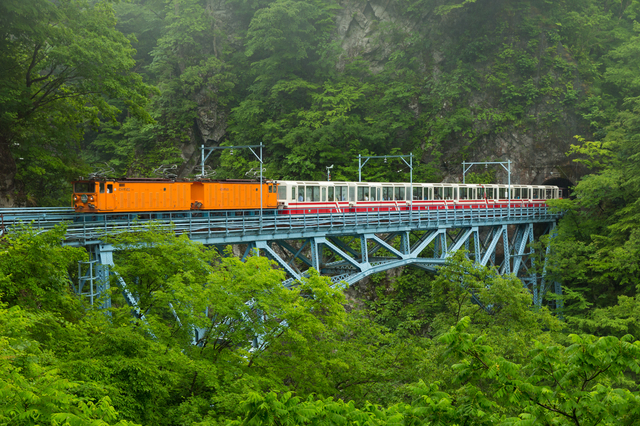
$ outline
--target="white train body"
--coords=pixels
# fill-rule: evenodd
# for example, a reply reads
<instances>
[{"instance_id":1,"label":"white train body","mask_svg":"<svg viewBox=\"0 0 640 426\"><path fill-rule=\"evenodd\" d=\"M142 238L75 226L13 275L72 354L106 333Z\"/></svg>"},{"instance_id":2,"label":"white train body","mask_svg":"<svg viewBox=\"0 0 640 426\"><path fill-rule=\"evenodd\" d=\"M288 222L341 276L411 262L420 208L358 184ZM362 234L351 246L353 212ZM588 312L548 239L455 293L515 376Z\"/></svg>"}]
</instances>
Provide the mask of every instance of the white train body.
<instances>
[{"instance_id":1,"label":"white train body","mask_svg":"<svg viewBox=\"0 0 640 426\"><path fill-rule=\"evenodd\" d=\"M511 185L511 197L509 197L509 186L494 184L481 185L477 184L422 183L349 182L328 181L278 181L278 203L282 213L296 214L309 213L329 213L383 211L420 210L453 208L495 208L511 206L516 207L540 207L546 205L546 200L560 198L560 189L555 186L529 185Z\"/></svg>"}]
</instances>

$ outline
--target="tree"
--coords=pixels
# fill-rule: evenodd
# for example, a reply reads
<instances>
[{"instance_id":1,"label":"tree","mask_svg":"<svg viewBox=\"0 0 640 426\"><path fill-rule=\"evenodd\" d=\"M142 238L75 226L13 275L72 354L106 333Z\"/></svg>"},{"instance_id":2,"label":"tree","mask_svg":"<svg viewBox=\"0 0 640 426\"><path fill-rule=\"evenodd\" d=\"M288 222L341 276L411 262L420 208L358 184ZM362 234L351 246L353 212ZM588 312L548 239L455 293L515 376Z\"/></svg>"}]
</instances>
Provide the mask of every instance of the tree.
<instances>
[{"instance_id":1,"label":"tree","mask_svg":"<svg viewBox=\"0 0 640 426\"><path fill-rule=\"evenodd\" d=\"M26 309L57 311L70 318L76 317L81 306L73 294L70 279L70 271L77 270L77 262L88 257L83 249L62 245L67 226L63 224L43 233L31 226L13 227L0 242L0 300L10 306L20 306Z\"/></svg>"},{"instance_id":2,"label":"tree","mask_svg":"<svg viewBox=\"0 0 640 426\"><path fill-rule=\"evenodd\" d=\"M44 0L7 0L0 5L0 67L3 71L0 80L0 153L3 159L0 169L0 205L11 205L19 191L21 201L54 203L66 193L64 184L78 175L81 169L76 150L86 125L96 127L103 120L113 120L118 110L110 103L109 99L121 99L131 115L146 120L150 119L144 108L150 89L132 69L134 65L133 49L128 38L115 29L114 11L110 2L102 1L93 3L83 0L66 0L55 2Z\"/></svg>"},{"instance_id":3,"label":"tree","mask_svg":"<svg viewBox=\"0 0 640 426\"><path fill-rule=\"evenodd\" d=\"M528 363L517 364L495 355L491 347L486 345L482 336L474 336L464 331L469 327L470 320L465 317L440 339L448 345L448 353L460 359L460 363L454 366L460 386L457 394L477 393L481 388L484 395L491 395L495 402L502 404L511 417L505 418L501 424L518 425L527 425L539 423L565 425L634 425L640 420L640 395L625 388L615 388L613 384L620 381L626 372L640 373L640 343L628 335L620 339L611 336L598 338L590 335L570 335L571 344L567 348L557 344L545 345L538 342L530 351Z\"/></svg>"},{"instance_id":4,"label":"tree","mask_svg":"<svg viewBox=\"0 0 640 426\"><path fill-rule=\"evenodd\" d=\"M581 180L575 188L575 200L562 202L559 206L569 211L558 230L558 238L553 241L554 261L550 272L572 289L582 294L586 302L600 308L614 305L620 296L634 297L637 288L639 266L637 260L640 250L640 234L637 229L640 222L640 187L638 177L640 170L638 163L640 148L640 83L635 72L640 63L637 55L640 51L640 27L636 22L629 37L605 55L605 82L616 95L616 111L608 125L603 128L602 137L592 141L578 137L579 144L572 147L572 152L580 157L576 160L590 167L592 174ZM637 6L621 9L621 16L636 17ZM584 314L584 309L578 309L576 315Z\"/></svg>"},{"instance_id":5,"label":"tree","mask_svg":"<svg viewBox=\"0 0 640 426\"><path fill-rule=\"evenodd\" d=\"M48 313L37 315L28 313L18 306L8 308L6 304L0 302L0 424L5 425L26 426L36 424L44 424L78 426L82 425L101 426L135 426L135 423L122 420L112 405L110 398L106 396L98 400L80 397L74 393L81 387L94 385L71 381L61 375L55 365L58 361L54 356L41 348L40 343L26 336L25 331L36 326Z\"/></svg>"}]
</instances>

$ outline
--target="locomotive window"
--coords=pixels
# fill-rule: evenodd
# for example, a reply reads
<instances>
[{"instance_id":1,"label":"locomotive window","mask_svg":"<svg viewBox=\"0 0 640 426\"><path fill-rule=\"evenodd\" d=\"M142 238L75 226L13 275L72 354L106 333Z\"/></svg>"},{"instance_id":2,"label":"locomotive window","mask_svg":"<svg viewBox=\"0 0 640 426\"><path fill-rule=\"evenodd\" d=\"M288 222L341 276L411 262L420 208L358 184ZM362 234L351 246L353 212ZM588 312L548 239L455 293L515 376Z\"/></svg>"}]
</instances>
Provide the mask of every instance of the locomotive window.
<instances>
[{"instance_id":1,"label":"locomotive window","mask_svg":"<svg viewBox=\"0 0 640 426\"><path fill-rule=\"evenodd\" d=\"M516 188L512 190L512 194L513 194L512 198L519 199L521 199L521 190L520 188Z\"/></svg>"},{"instance_id":2,"label":"locomotive window","mask_svg":"<svg viewBox=\"0 0 640 426\"><path fill-rule=\"evenodd\" d=\"M335 187L335 196L334 200L337 201L347 201L347 187L345 186L339 186Z\"/></svg>"},{"instance_id":3,"label":"locomotive window","mask_svg":"<svg viewBox=\"0 0 640 426\"><path fill-rule=\"evenodd\" d=\"M546 199L552 199L553 197L553 189L546 189Z\"/></svg>"},{"instance_id":4,"label":"locomotive window","mask_svg":"<svg viewBox=\"0 0 640 426\"><path fill-rule=\"evenodd\" d=\"M354 202L355 200L355 187L349 187L349 200L350 202Z\"/></svg>"},{"instance_id":5,"label":"locomotive window","mask_svg":"<svg viewBox=\"0 0 640 426\"><path fill-rule=\"evenodd\" d=\"M424 188L424 200L432 200L432 188Z\"/></svg>"},{"instance_id":6,"label":"locomotive window","mask_svg":"<svg viewBox=\"0 0 640 426\"><path fill-rule=\"evenodd\" d=\"M507 195L507 188L499 188L499 194L498 198L500 199L504 199L508 198Z\"/></svg>"},{"instance_id":7,"label":"locomotive window","mask_svg":"<svg viewBox=\"0 0 640 426\"><path fill-rule=\"evenodd\" d=\"M91 182L79 182L74 184L74 192L79 193L91 193L95 192L95 183Z\"/></svg>"},{"instance_id":8,"label":"locomotive window","mask_svg":"<svg viewBox=\"0 0 640 426\"><path fill-rule=\"evenodd\" d=\"M472 199L476 199L476 188L469 188L469 198Z\"/></svg>"},{"instance_id":9,"label":"locomotive window","mask_svg":"<svg viewBox=\"0 0 640 426\"><path fill-rule=\"evenodd\" d=\"M413 190L413 199L416 200L422 200L422 192L423 188L421 187L414 187Z\"/></svg>"},{"instance_id":10,"label":"locomotive window","mask_svg":"<svg viewBox=\"0 0 640 426\"><path fill-rule=\"evenodd\" d=\"M381 200L382 199L381 196L382 188L377 188L376 193L377 191L377 200Z\"/></svg>"},{"instance_id":11,"label":"locomotive window","mask_svg":"<svg viewBox=\"0 0 640 426\"><path fill-rule=\"evenodd\" d=\"M533 199L537 199L541 198L539 196L539 189L535 188L533 190Z\"/></svg>"},{"instance_id":12,"label":"locomotive window","mask_svg":"<svg viewBox=\"0 0 640 426\"><path fill-rule=\"evenodd\" d=\"M398 201L405 200L405 188L403 187L396 187L395 190L395 199Z\"/></svg>"},{"instance_id":13,"label":"locomotive window","mask_svg":"<svg viewBox=\"0 0 640 426\"><path fill-rule=\"evenodd\" d=\"M434 190L434 198L435 200L439 200L443 199L443 188L439 187L435 187Z\"/></svg>"},{"instance_id":14,"label":"locomotive window","mask_svg":"<svg viewBox=\"0 0 640 426\"><path fill-rule=\"evenodd\" d=\"M105 186L104 182L101 182L99 185L99 187L100 193L104 193L105 191Z\"/></svg>"},{"instance_id":15,"label":"locomotive window","mask_svg":"<svg viewBox=\"0 0 640 426\"><path fill-rule=\"evenodd\" d=\"M107 193L112 193L113 191L113 185L111 184L107 184Z\"/></svg>"},{"instance_id":16,"label":"locomotive window","mask_svg":"<svg viewBox=\"0 0 640 426\"><path fill-rule=\"evenodd\" d=\"M322 202L326 202L327 200L327 188L323 187L321 189L321 200Z\"/></svg>"},{"instance_id":17,"label":"locomotive window","mask_svg":"<svg viewBox=\"0 0 640 426\"><path fill-rule=\"evenodd\" d=\"M307 186L306 189L306 201L311 202L316 202L320 201L320 187L318 186Z\"/></svg>"},{"instance_id":18,"label":"locomotive window","mask_svg":"<svg viewBox=\"0 0 640 426\"><path fill-rule=\"evenodd\" d=\"M298 197L297 201L301 202L305 201L304 194L304 187L302 186L301 185L298 189Z\"/></svg>"},{"instance_id":19,"label":"locomotive window","mask_svg":"<svg viewBox=\"0 0 640 426\"><path fill-rule=\"evenodd\" d=\"M278 189L278 198L282 200L286 200L286 187L284 186L279 186Z\"/></svg>"},{"instance_id":20,"label":"locomotive window","mask_svg":"<svg viewBox=\"0 0 640 426\"><path fill-rule=\"evenodd\" d=\"M336 201L334 197L334 189L333 187L329 187L328 190L328 201Z\"/></svg>"}]
</instances>

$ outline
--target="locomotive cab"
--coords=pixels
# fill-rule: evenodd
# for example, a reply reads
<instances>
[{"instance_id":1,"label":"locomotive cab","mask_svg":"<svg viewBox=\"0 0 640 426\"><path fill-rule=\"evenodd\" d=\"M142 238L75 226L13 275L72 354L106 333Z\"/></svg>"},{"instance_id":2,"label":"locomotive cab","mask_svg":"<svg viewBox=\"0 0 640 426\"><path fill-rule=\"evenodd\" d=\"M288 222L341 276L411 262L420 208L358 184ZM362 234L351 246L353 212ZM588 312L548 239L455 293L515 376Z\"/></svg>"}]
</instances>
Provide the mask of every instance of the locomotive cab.
<instances>
[{"instance_id":1,"label":"locomotive cab","mask_svg":"<svg viewBox=\"0 0 640 426\"><path fill-rule=\"evenodd\" d=\"M98 201L97 184L95 181L78 181L73 183L73 206L75 210L79 212L96 210Z\"/></svg>"}]
</instances>

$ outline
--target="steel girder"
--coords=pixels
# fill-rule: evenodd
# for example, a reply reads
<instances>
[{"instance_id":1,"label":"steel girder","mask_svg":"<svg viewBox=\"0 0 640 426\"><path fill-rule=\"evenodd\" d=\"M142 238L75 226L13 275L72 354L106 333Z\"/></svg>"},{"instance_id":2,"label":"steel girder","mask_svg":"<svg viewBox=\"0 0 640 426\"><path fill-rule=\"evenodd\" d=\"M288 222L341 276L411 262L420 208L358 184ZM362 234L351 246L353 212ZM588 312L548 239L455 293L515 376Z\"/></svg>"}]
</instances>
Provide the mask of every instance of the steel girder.
<instances>
[{"instance_id":1,"label":"steel girder","mask_svg":"<svg viewBox=\"0 0 640 426\"><path fill-rule=\"evenodd\" d=\"M310 267L330 277L334 283L344 281L350 285L372 274L409 265L433 272L458 250L466 248L469 258L482 265L496 267L501 274L516 274L531 289L534 301L539 306L548 287L544 277L547 263L540 273L536 273L531 244L534 240L534 224L545 224L548 233L553 231L558 215L536 209L521 209L501 216L493 212L438 212L433 218L420 212L404 212L377 214L336 215L340 218L319 215L302 218L266 218L262 228L253 231L253 219L223 217L224 223L240 223L252 231L248 232L212 234L210 227L185 228L192 240L218 247L221 252L228 244L245 247L243 259L250 255L266 255L280 266L290 277L282 284L290 285L308 274ZM93 249L92 270L104 275L109 273L108 265L113 265L112 248L95 239L84 243ZM137 303L128 291L125 283L119 278L121 289L128 303L136 310ZM85 286L94 282L90 275L81 277L77 292L81 295ZM555 284L556 293L560 292L559 284ZM135 312L138 317L143 318L142 312ZM99 282L108 283L104 276ZM98 294L106 289L99 288Z\"/></svg>"},{"instance_id":2,"label":"steel girder","mask_svg":"<svg viewBox=\"0 0 640 426\"><path fill-rule=\"evenodd\" d=\"M279 265L290 276L283 284L289 286L297 280L308 275L308 270L312 267L322 274L330 276L334 284L343 281L349 286L372 274L404 266L413 266L433 272L458 250L465 249L469 257L479 264L496 268L500 274L514 274L530 289L535 304L539 306L547 289L544 279L545 268L541 274L536 268L533 248L534 236L534 223L480 227L476 226L451 228L446 227L423 230L383 233L362 233L328 236L316 236L300 239L276 239L258 242L252 245ZM548 233L556 224L550 223L544 233ZM556 293L560 293L560 289L556 287Z\"/></svg>"}]
</instances>

